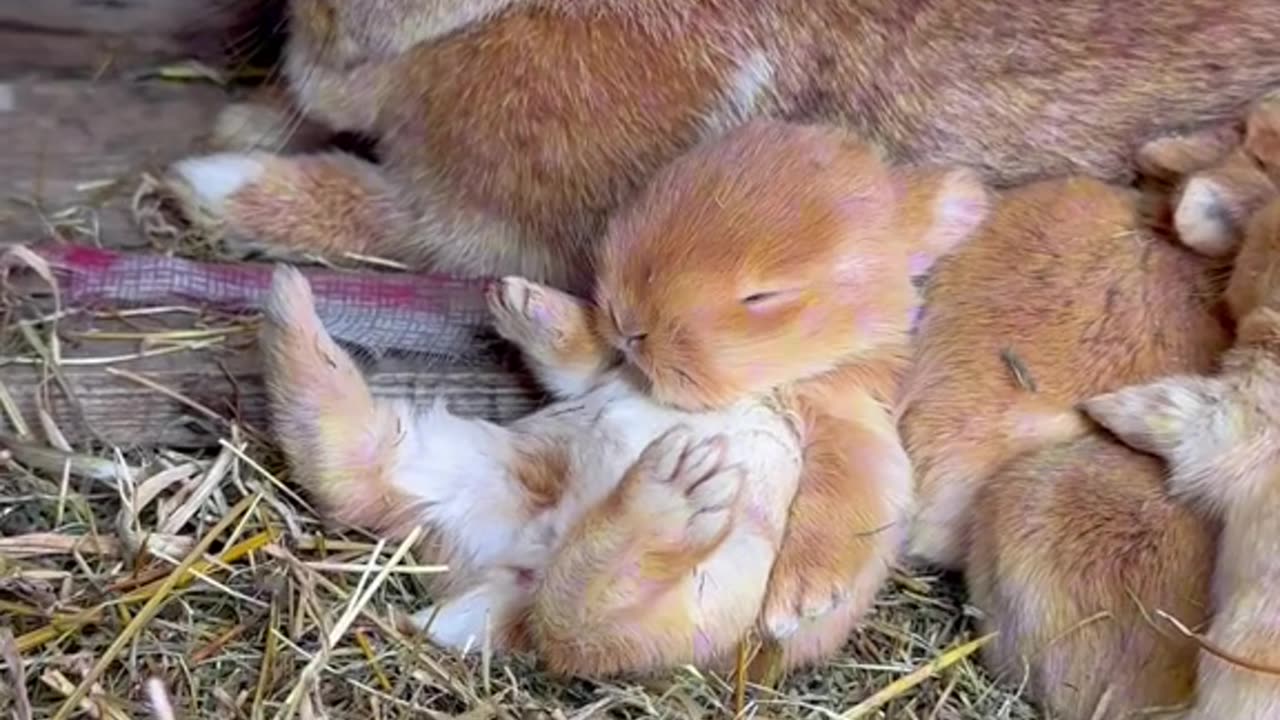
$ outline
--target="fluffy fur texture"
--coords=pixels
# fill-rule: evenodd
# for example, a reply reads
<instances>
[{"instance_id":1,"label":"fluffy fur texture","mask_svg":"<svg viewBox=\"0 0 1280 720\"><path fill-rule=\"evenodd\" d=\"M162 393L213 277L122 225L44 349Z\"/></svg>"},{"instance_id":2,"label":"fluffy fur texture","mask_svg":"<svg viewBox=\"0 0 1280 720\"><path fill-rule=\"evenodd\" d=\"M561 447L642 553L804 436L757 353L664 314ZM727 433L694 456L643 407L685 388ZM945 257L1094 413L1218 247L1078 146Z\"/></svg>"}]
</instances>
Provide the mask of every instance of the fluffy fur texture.
<instances>
[{"instance_id":1,"label":"fluffy fur texture","mask_svg":"<svg viewBox=\"0 0 1280 720\"><path fill-rule=\"evenodd\" d=\"M1213 309L1219 290L1210 280L1215 264L1159 237L1144 226L1138 193L1084 178L1040 182L1006 193L975 238L937 266L929 286L901 428L916 469L919 513L912 534L912 555L947 567L962 568L967 552L973 492L1009 459L1029 450L1078 437L1090 430L1074 404L1096 393L1165 374L1172 368L1206 369L1229 340Z\"/></svg>"},{"instance_id":2,"label":"fluffy fur texture","mask_svg":"<svg viewBox=\"0 0 1280 720\"><path fill-rule=\"evenodd\" d=\"M729 669L737 645L758 615L801 466L799 439L787 417L764 399L752 399L715 413L686 413L655 404L619 369L601 373L582 394L554 404L507 427L453 416L440 404L423 411L374 400L350 357L328 337L315 315L306 280L294 270L277 272L263 337L276 433L303 482L333 517L399 538L414 524L430 530L423 558L451 567L435 589L436 604L415 616L433 642L458 650L478 649L489 636L496 651L536 650L554 672L597 676L654 670L684 663ZM551 337L573 333L573 299L554 290L511 278L491 294L492 308L501 325L544 340L532 350L546 361Z\"/></svg>"},{"instance_id":3,"label":"fluffy fur texture","mask_svg":"<svg viewBox=\"0 0 1280 720\"><path fill-rule=\"evenodd\" d=\"M903 545L910 506L910 466L895 427L896 392L908 357L908 333L919 299L911 280L968 237L987 214L988 192L971 172L888 166L874 149L840 128L758 120L702 144L658 173L648 187L613 218L603 239L598 291L599 334L648 379L650 393L664 403L690 410L717 408L742 398L776 390L784 407L800 419L805 452L804 470L762 618L766 636L779 641L792 660L824 658L839 647L868 608Z\"/></svg>"},{"instance_id":4,"label":"fluffy fur texture","mask_svg":"<svg viewBox=\"0 0 1280 720\"><path fill-rule=\"evenodd\" d=\"M974 531L966 575L972 603L983 611L981 631L1001 633L984 651L984 662L1011 683L1024 681L1049 716L1066 720L1127 720L1147 711L1186 704L1195 688L1195 645L1160 625L1153 614L1160 609L1195 625L1208 619L1209 585L1215 554L1215 526L1168 496L1161 483L1163 469L1159 462L1097 433L1016 458L981 486L975 504L979 524Z\"/></svg>"},{"instance_id":5,"label":"fluffy fur texture","mask_svg":"<svg viewBox=\"0 0 1280 720\"><path fill-rule=\"evenodd\" d=\"M930 282L901 428L916 471L918 512L911 536L911 552L924 560L965 570L973 603L985 613L981 625L1000 634L984 653L991 668L1026 686L1054 718L1120 718L1139 708L1179 704L1193 689L1195 647L1163 636L1144 621L1143 613L1155 607L1183 614L1191 624L1205 617L1214 546L1212 526L1164 494L1159 463L1104 437L1075 409L1078 402L1099 393L1175 372L1208 370L1229 338L1215 311L1215 262L1167 241L1145 228L1140 194L1088 178L1039 182L1004 194L975 238L939 263Z\"/></svg>"},{"instance_id":6,"label":"fluffy fur texture","mask_svg":"<svg viewBox=\"0 0 1280 720\"><path fill-rule=\"evenodd\" d=\"M284 279L265 339L276 432L304 482L343 520L395 536L410 522L426 523L455 572L441 610L447 622L434 637L455 646L475 631L485 610L499 615L511 647L523 637L558 670L598 675L689 662L714 665L759 616L766 636L780 644L785 668L824 658L840 646L871 603L903 542L910 503L910 466L897 434L892 407L917 297L910 279L967 236L986 214L986 191L970 172L888 167L869 147L839 129L756 120L705 144L675 162L609 224L595 303L510 277L493 296L496 329L519 346L558 403L507 428L455 418L439 407L423 415L374 403L350 362L329 341ZM704 488L718 452L735 461L745 496L711 530L681 530L687 523L706 526L706 509L670 488ZM689 424L700 438L718 430L727 437L706 449L681 435L654 440L676 423ZM783 417L792 423L786 442L777 438ZM716 508L729 492L708 490ZM493 573L515 563L522 572Z\"/></svg>"},{"instance_id":7,"label":"fluffy fur texture","mask_svg":"<svg viewBox=\"0 0 1280 720\"><path fill-rule=\"evenodd\" d=\"M1242 227L1243 241L1230 282L1229 301L1239 323L1236 340L1216 375L1179 375L1090 398L1083 406L1091 416L1131 446L1166 460L1169 491L1223 525L1213 585L1214 615L1206 638L1213 647L1244 662L1234 663L1202 650L1200 654L1196 703L1186 718L1280 718L1280 363L1280 196L1273 186L1266 206ZM1280 147L1269 141L1280 128L1275 103L1265 103L1250 116L1246 144L1235 156L1248 155L1258 170L1271 174L1280 168ZM1258 201L1258 182L1246 180L1230 185L1217 167L1204 172L1217 186L1217 196L1225 207L1237 207Z\"/></svg>"},{"instance_id":8,"label":"fluffy fur texture","mask_svg":"<svg viewBox=\"0 0 1280 720\"><path fill-rule=\"evenodd\" d=\"M1140 141L1183 127L1236 116L1243 104L1280 82L1280 48L1271 29L1280 24L1280 6L1270 0L1141 0L1120 7L1102 0L1035 0L1013 4L996 0L810 0L805 2L657 0L368 0L359 3L291 0L293 23L285 70L296 106L312 121L380 137L381 166L324 157L253 155L251 164L210 156L176 164L169 176L191 217L210 217L233 241L275 253L372 254L465 274L519 274L564 287L587 288L589 250L611 212L667 163L698 143L756 116L843 124L887 149L896 161L972 166L993 184L1010 185L1047 175L1081 172L1116 181L1130 175L1132 151ZM242 171L234 188L205 186L206 166L265 169L261 174ZM251 122L259 137L273 133Z\"/></svg>"}]
</instances>

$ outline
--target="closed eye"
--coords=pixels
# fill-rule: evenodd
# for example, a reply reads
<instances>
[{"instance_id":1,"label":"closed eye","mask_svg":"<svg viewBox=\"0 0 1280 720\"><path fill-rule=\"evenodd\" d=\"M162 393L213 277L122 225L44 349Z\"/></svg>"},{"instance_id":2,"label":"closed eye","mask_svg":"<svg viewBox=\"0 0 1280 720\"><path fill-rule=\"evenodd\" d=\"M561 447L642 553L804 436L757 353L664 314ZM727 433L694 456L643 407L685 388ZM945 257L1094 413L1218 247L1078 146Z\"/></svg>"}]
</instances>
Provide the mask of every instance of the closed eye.
<instances>
[{"instance_id":1,"label":"closed eye","mask_svg":"<svg viewBox=\"0 0 1280 720\"><path fill-rule=\"evenodd\" d=\"M764 291L755 292L745 296L740 299L741 304L749 309L758 310L786 302L795 298L800 291L799 289L785 289L787 290Z\"/></svg>"},{"instance_id":2,"label":"closed eye","mask_svg":"<svg viewBox=\"0 0 1280 720\"><path fill-rule=\"evenodd\" d=\"M780 293L776 292L760 292L749 295L741 299L741 302L745 305L754 305L761 304L776 297Z\"/></svg>"}]
</instances>

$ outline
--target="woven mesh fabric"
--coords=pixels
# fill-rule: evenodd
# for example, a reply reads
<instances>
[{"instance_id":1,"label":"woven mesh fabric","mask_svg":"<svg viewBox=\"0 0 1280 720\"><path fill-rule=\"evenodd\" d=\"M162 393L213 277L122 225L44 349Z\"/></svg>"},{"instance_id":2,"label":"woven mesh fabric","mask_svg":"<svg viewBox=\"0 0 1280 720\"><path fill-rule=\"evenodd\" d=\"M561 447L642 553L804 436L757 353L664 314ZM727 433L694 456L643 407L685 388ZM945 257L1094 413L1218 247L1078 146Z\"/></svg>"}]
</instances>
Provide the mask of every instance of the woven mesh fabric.
<instances>
[{"instance_id":1,"label":"woven mesh fabric","mask_svg":"<svg viewBox=\"0 0 1280 720\"><path fill-rule=\"evenodd\" d=\"M319 317L333 337L378 355L390 351L459 357L468 355L478 332L489 324L484 295L487 279L468 279L438 275L339 271L309 267L300 267L311 283ZM259 310L270 288L273 265L258 263L209 263L160 255L112 252L89 247L53 245L35 248L54 270L65 305L98 308L126 308L181 303L233 312L249 312Z\"/></svg>"}]
</instances>

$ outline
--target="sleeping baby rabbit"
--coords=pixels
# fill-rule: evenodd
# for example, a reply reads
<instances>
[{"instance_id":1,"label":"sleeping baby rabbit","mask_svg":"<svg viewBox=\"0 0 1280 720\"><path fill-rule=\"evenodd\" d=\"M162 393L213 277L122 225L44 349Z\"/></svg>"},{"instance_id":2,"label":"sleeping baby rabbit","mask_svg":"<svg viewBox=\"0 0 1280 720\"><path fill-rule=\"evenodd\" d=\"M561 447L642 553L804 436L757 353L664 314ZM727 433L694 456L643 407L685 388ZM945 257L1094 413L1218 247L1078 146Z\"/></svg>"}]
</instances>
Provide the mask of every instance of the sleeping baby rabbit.
<instances>
[{"instance_id":1,"label":"sleeping baby rabbit","mask_svg":"<svg viewBox=\"0 0 1280 720\"><path fill-rule=\"evenodd\" d=\"M1137 192L1084 177L1038 182L1004 193L975 237L939 263L931 279L901 429L917 474L917 514L912 530L910 554L925 561L964 570L972 602L983 612L982 629L1000 632L983 653L991 668L1026 687L1054 718L1128 718L1143 708L1177 705L1188 700L1195 684L1195 645L1148 622L1153 609L1167 610L1193 625L1207 618L1216 526L1166 493L1161 463L1118 442L1088 422L1076 406L1092 396L1174 373L1209 371L1231 338L1219 307L1223 263L1188 251L1149 224L1149 201ZM1217 162L1211 151L1200 161Z\"/></svg>"},{"instance_id":2,"label":"sleeping baby rabbit","mask_svg":"<svg viewBox=\"0 0 1280 720\"><path fill-rule=\"evenodd\" d=\"M757 120L696 148L657 174L652 184L614 217L603 242L600 279L592 304L519 278L505 278L490 296L498 331L521 347L533 370L558 400L507 427L455 417L439 405L425 412L375 401L350 358L327 337L314 315L304 281L287 271L278 277L264 336L274 427L298 478L335 518L397 538L415 524L428 527L434 558L449 563L428 632L440 642L460 647L491 619L498 648L532 647L558 672L598 674L654 669L688 661L717 667L757 620L791 667L829 656L868 609L904 539L910 500L910 465L898 439L892 407L905 362L912 313L919 303L911 279L965 237L985 213L986 191L968 172L890 166L869 146L839 129Z\"/></svg>"},{"instance_id":3,"label":"sleeping baby rabbit","mask_svg":"<svg viewBox=\"0 0 1280 720\"><path fill-rule=\"evenodd\" d=\"M1195 700L1186 720L1229 718L1280 718L1280 477L1280 189L1263 178L1280 176L1280 103L1273 100L1254 111L1245 143L1220 163L1190 179L1212 189L1215 204L1198 195L1184 196L1180 208L1192 227L1203 229L1262 198L1262 209L1212 237L1219 242L1206 246L1213 255L1239 249L1225 296L1238 323L1235 343L1213 375L1176 375L1094 397L1083 403L1089 415L1137 450L1153 454L1167 463L1169 492L1222 525L1213 580L1212 615L1199 658ZM1243 155L1260 175L1223 172L1223 166L1236 165ZM1204 232L1183 239L1202 252Z\"/></svg>"}]
</instances>

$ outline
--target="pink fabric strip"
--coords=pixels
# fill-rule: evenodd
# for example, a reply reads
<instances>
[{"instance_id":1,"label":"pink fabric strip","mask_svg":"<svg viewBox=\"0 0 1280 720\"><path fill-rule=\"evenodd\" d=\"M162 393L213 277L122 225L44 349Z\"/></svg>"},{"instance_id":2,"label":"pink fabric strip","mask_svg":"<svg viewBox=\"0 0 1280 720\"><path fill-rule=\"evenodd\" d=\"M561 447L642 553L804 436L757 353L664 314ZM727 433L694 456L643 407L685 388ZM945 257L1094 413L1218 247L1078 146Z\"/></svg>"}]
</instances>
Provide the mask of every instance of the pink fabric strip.
<instances>
[{"instance_id":1,"label":"pink fabric strip","mask_svg":"<svg viewBox=\"0 0 1280 720\"><path fill-rule=\"evenodd\" d=\"M455 356L472 354L478 330L489 325L483 290L491 280L453 277L444 275L341 271L305 266L299 268L311 282L319 317L334 337L376 353L398 351ZM261 263L208 263L161 255L113 252L84 246L46 245L33 248L55 271L65 305L98 308L122 308L184 303L234 312L258 311L270 288L273 265Z\"/></svg>"}]
</instances>

